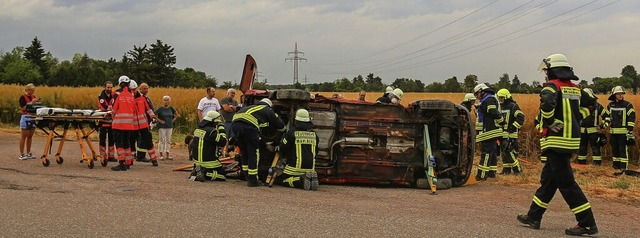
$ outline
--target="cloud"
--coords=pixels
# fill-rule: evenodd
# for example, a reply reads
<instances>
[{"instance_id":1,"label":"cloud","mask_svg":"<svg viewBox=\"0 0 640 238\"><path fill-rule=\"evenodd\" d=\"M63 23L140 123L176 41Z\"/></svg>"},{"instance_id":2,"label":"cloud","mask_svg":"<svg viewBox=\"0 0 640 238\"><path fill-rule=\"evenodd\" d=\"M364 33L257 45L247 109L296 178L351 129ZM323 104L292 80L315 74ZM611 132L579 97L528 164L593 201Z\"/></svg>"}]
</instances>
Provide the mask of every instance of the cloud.
<instances>
[{"instance_id":1,"label":"cloud","mask_svg":"<svg viewBox=\"0 0 640 238\"><path fill-rule=\"evenodd\" d=\"M76 53L86 52L90 57L99 59L120 58L135 45L151 44L158 39L174 47L178 61L177 67L190 67L204 71L223 81L239 81L244 55L250 52L258 61L259 71L272 83L291 83L293 74L292 63L284 60L297 42L307 61L299 64L299 74L313 82L331 81L343 77L351 78L361 74L374 73L390 83L396 78L419 79L426 83L443 80L452 76L463 78L468 74L477 74L481 80L493 82L504 73L517 74L524 83L542 79L535 70L540 59L551 53L562 52L567 54L579 75L586 79L598 76L616 76L626 64L637 64L637 57L634 53L640 33L636 31L640 6L633 1L599 1L568 13L568 11L589 2L571 1L524 0L491 2L483 1L388 1L384 0L354 1L331 0L325 1L301 0L240 1L160 0L125 1L37 0L13 1L0 1L1 31L5 34L0 40L0 50L6 52L17 46L26 46L37 35L45 48L61 60L70 59ZM593 10L610 3L615 3L599 10Z\"/></svg>"}]
</instances>

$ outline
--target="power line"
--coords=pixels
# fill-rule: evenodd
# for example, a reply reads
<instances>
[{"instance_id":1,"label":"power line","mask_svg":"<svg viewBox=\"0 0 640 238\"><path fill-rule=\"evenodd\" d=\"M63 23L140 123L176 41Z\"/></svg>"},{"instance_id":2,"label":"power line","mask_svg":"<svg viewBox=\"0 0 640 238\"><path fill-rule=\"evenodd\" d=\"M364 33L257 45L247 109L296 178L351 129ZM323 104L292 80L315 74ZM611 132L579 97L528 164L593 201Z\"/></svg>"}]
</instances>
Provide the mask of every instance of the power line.
<instances>
[{"instance_id":1,"label":"power line","mask_svg":"<svg viewBox=\"0 0 640 238\"><path fill-rule=\"evenodd\" d=\"M429 65L464 56L484 50L490 48L515 40L531 34L536 33L549 28L583 16L611 5L621 1L622 0L618 0L609 3L586 12L569 18L559 22L546 26L541 27L533 31L525 33L515 37L490 45L465 53L462 52L490 43L497 40L502 39L514 33L520 32L527 29L526 28L516 31L504 35L471 47L456 51L447 55L444 57L435 57L421 63L417 63L415 64L382 71L383 72L395 72L408 69ZM550 18L544 21L551 20L578 9L586 6L592 4L598 0L593 1L570 10L563 13L554 17ZM527 28L542 24L540 23L527 27ZM459 53L463 54L455 55Z\"/></svg>"},{"instance_id":2,"label":"power line","mask_svg":"<svg viewBox=\"0 0 640 238\"><path fill-rule=\"evenodd\" d=\"M418 36L412 39L398 44L392 47L382 51L352 59L347 60L343 62L333 63L336 64L346 64L360 61L361 63L362 58L369 58L380 55L384 53L388 52L403 46L434 33L451 25L457 22L475 14L480 11L490 6L499 1L500 0L494 0L494 1L475 10L467 14L443 25L435 29ZM331 65L330 63L326 65Z\"/></svg>"}]
</instances>

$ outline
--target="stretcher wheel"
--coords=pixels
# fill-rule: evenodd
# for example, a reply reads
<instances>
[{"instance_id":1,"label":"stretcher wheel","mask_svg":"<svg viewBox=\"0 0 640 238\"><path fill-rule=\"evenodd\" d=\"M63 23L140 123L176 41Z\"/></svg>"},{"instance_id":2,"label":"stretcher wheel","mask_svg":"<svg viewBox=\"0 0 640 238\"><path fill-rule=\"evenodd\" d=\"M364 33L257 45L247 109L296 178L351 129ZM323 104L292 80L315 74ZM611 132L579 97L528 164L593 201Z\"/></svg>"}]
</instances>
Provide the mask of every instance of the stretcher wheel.
<instances>
[{"instance_id":1,"label":"stretcher wheel","mask_svg":"<svg viewBox=\"0 0 640 238\"><path fill-rule=\"evenodd\" d=\"M46 159L42 162L43 166L48 167L50 165L50 161L47 159Z\"/></svg>"},{"instance_id":2,"label":"stretcher wheel","mask_svg":"<svg viewBox=\"0 0 640 238\"><path fill-rule=\"evenodd\" d=\"M106 167L108 163L108 160L107 159L103 159L101 162L102 167Z\"/></svg>"},{"instance_id":3,"label":"stretcher wheel","mask_svg":"<svg viewBox=\"0 0 640 238\"><path fill-rule=\"evenodd\" d=\"M89 160L88 164L88 168L91 169L95 168L94 167L94 162L91 160Z\"/></svg>"},{"instance_id":4,"label":"stretcher wheel","mask_svg":"<svg viewBox=\"0 0 640 238\"><path fill-rule=\"evenodd\" d=\"M59 164L63 164L64 160L63 157L58 157L56 161L58 165Z\"/></svg>"}]
</instances>

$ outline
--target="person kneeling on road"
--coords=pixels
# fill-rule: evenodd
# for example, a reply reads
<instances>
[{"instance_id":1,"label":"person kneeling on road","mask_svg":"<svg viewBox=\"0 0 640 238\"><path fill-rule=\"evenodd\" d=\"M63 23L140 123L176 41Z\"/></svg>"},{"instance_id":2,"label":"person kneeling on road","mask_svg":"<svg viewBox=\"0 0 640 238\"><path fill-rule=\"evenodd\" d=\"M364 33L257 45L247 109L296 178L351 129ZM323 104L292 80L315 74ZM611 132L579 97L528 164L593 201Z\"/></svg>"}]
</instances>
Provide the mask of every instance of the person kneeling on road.
<instances>
[{"instance_id":1,"label":"person kneeling on road","mask_svg":"<svg viewBox=\"0 0 640 238\"><path fill-rule=\"evenodd\" d=\"M319 139L316 133L312 130L313 126L309 113L306 109L299 109L296 113L294 128L288 131L280 143L280 153L286 157L286 165L283 174L277 178L277 182L282 183L283 186L302 188L306 190L311 190L316 191L319 185L317 175L315 171L315 157Z\"/></svg>"},{"instance_id":2,"label":"person kneeling on road","mask_svg":"<svg viewBox=\"0 0 640 238\"><path fill-rule=\"evenodd\" d=\"M191 175L195 177L195 181L203 182L207 180L224 181L226 180L224 168L219 160L220 150L225 145L227 140L224 127L220 113L213 111L209 111L203 119L198 125L198 128L194 131L193 140L190 147L191 153L194 157L194 169Z\"/></svg>"}]
</instances>

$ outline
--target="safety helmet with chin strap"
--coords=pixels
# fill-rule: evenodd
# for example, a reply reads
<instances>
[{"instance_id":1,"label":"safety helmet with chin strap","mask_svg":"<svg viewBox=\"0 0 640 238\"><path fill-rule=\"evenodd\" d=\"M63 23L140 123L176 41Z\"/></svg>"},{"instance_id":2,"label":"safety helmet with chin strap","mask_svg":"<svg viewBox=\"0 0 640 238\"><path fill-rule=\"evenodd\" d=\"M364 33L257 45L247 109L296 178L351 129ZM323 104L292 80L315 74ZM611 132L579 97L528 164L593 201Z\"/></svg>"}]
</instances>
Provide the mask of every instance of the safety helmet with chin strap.
<instances>
[{"instance_id":1,"label":"safety helmet with chin strap","mask_svg":"<svg viewBox=\"0 0 640 238\"><path fill-rule=\"evenodd\" d=\"M463 101L466 102L468 102L472 100L477 100L477 99L474 95L473 93L467 93L467 95L466 93Z\"/></svg>"},{"instance_id":2,"label":"safety helmet with chin strap","mask_svg":"<svg viewBox=\"0 0 640 238\"><path fill-rule=\"evenodd\" d=\"M571 65L570 65L566 56L562 54L551 54L542 60L542 61L538 68L539 71L547 70L551 68L560 67L567 67L571 68Z\"/></svg>"},{"instance_id":3,"label":"safety helmet with chin strap","mask_svg":"<svg viewBox=\"0 0 640 238\"><path fill-rule=\"evenodd\" d=\"M496 94L497 97L505 97L503 98L507 99L511 98L511 94L510 93L507 89L503 88L504 89L500 89Z\"/></svg>"},{"instance_id":4,"label":"safety helmet with chin strap","mask_svg":"<svg viewBox=\"0 0 640 238\"><path fill-rule=\"evenodd\" d=\"M490 88L484 83L481 83L475 86L473 92L474 90L474 94L485 90Z\"/></svg>"}]
</instances>

